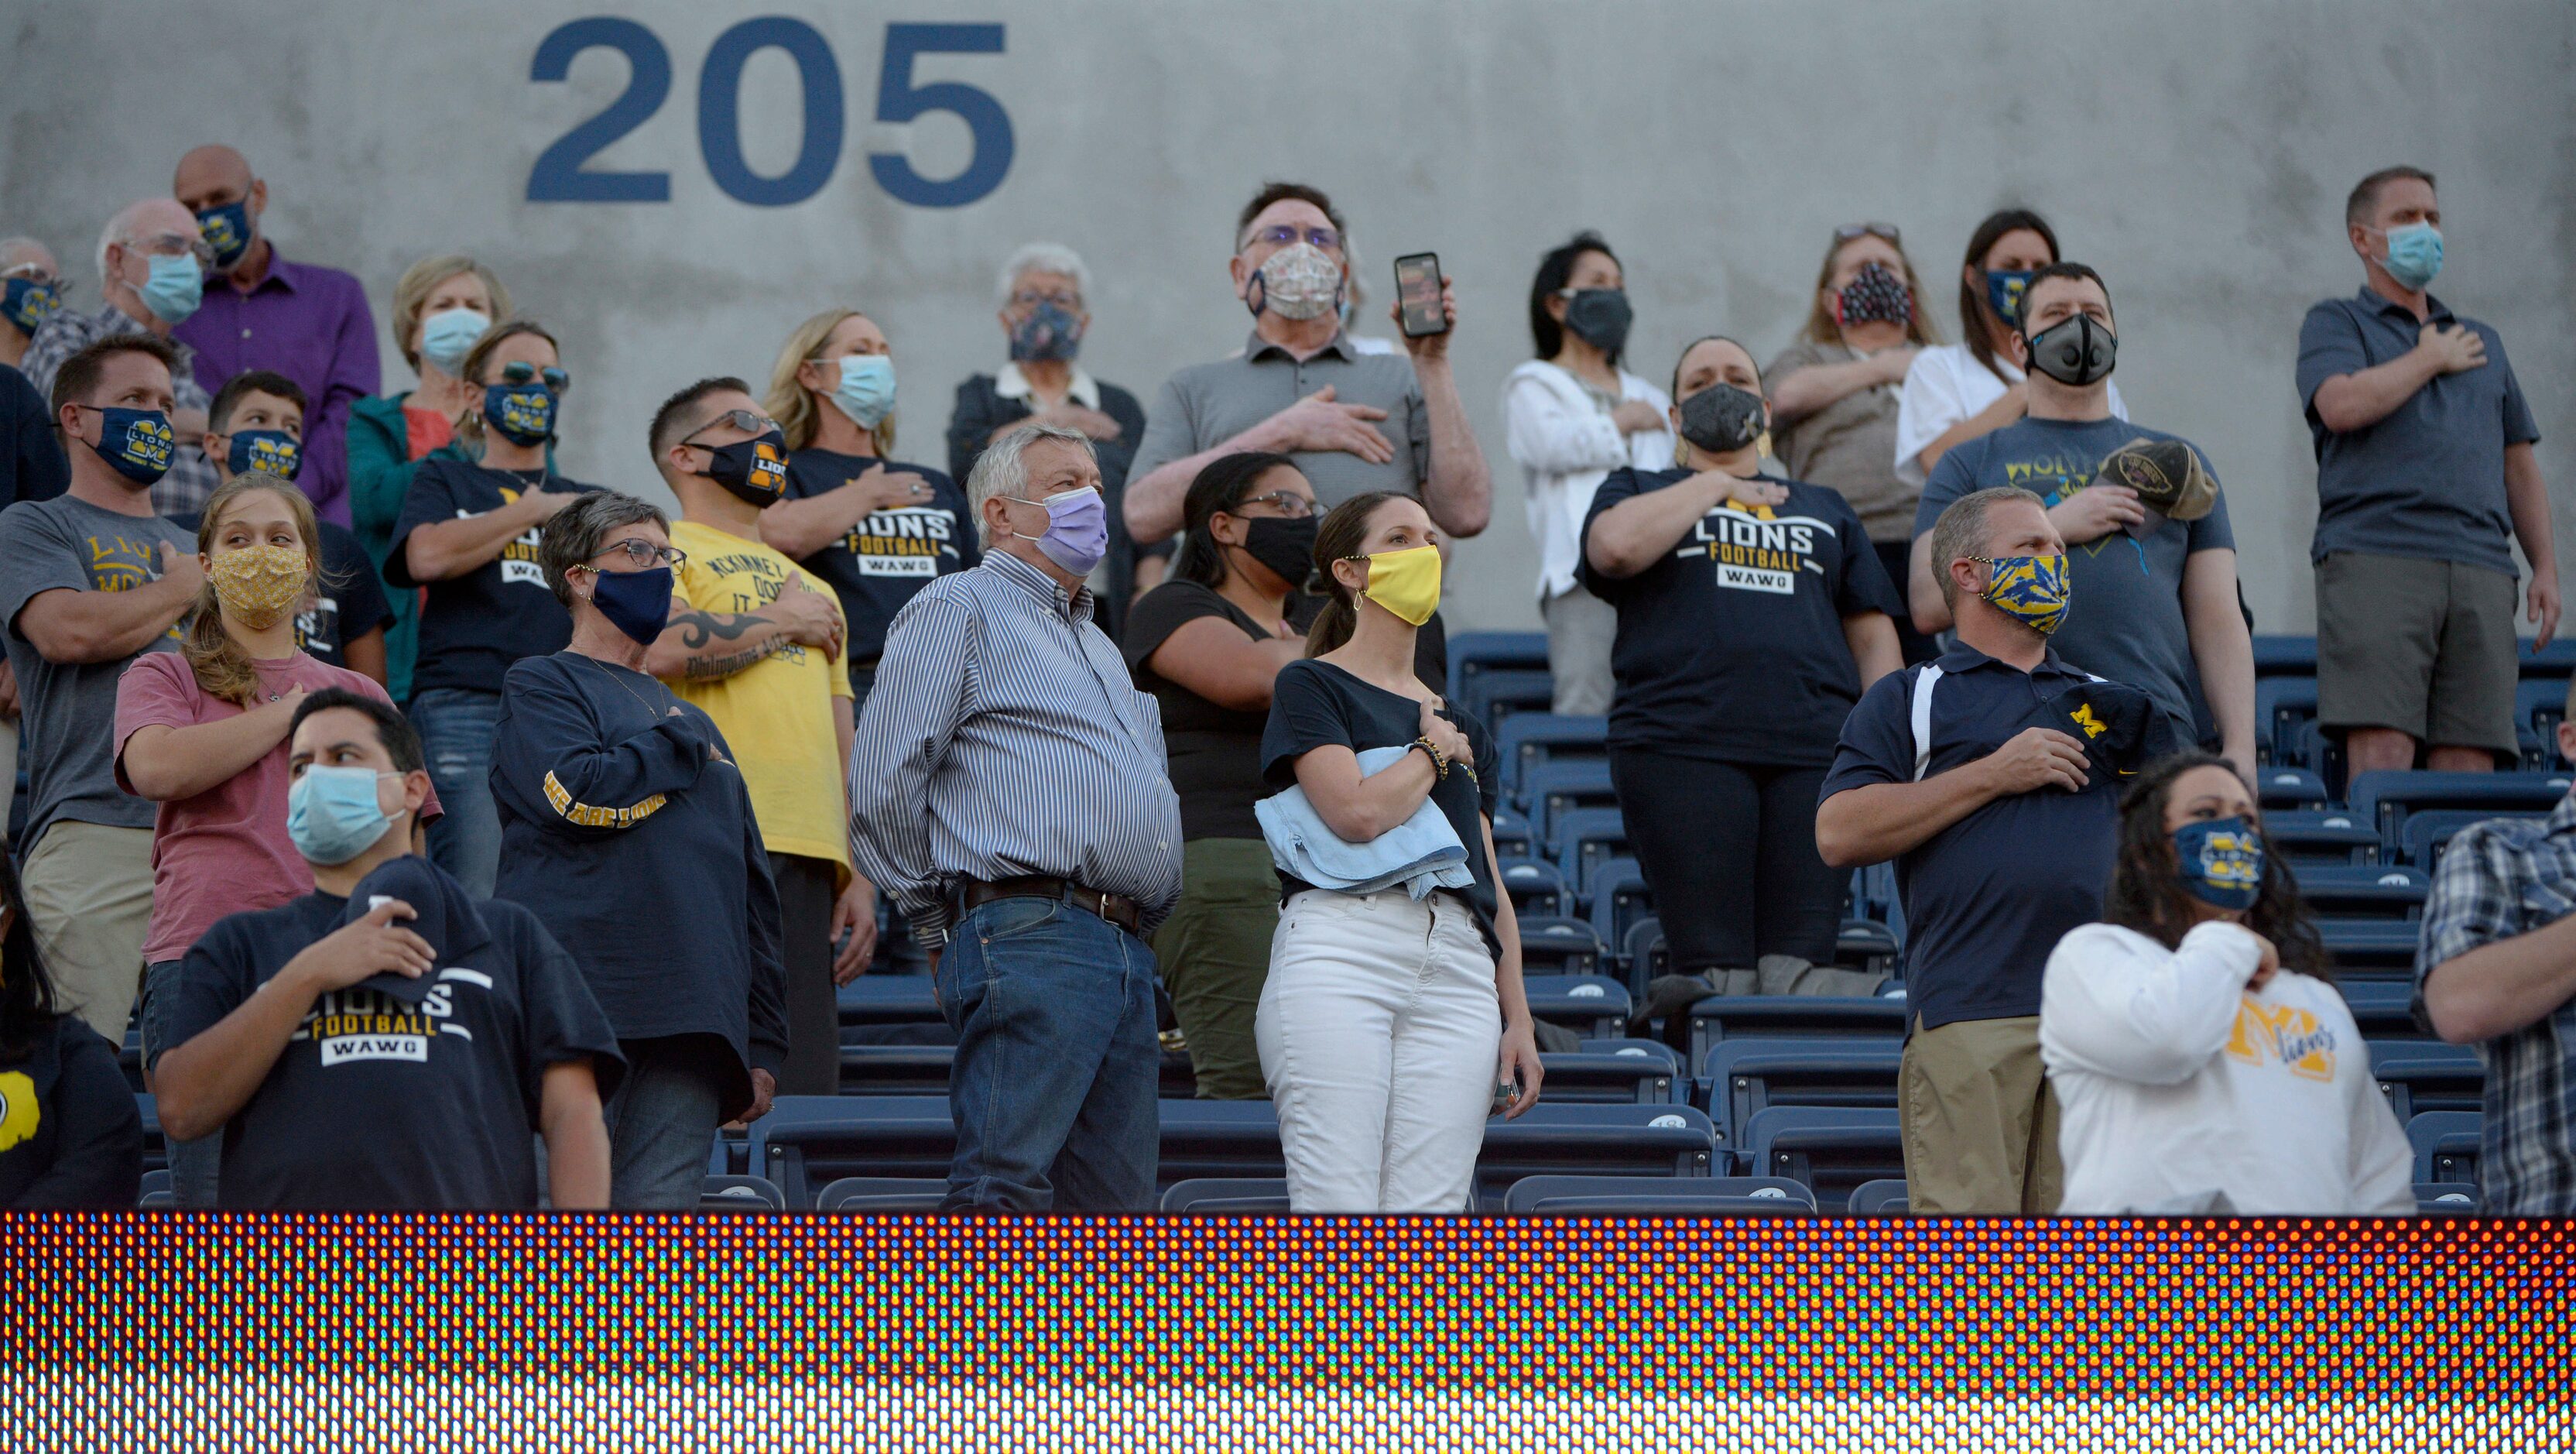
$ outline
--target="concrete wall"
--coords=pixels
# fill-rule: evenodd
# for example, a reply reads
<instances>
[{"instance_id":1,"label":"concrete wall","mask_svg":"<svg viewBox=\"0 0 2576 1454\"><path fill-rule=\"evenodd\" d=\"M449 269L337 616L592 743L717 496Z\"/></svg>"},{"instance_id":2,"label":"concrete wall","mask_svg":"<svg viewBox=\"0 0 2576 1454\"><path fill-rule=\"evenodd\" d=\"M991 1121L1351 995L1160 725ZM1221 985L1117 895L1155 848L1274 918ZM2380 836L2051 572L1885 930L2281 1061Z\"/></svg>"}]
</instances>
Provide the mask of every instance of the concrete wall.
<instances>
[{"instance_id":1,"label":"concrete wall","mask_svg":"<svg viewBox=\"0 0 2576 1454\"><path fill-rule=\"evenodd\" d=\"M1684 339L1725 330L1767 357L1802 320L1822 242L1836 223L1883 218L1901 224L1952 337L1950 272L1972 224L1992 206L2031 204L2053 217L2071 255L2110 279L2120 307L2123 387L2139 420L2197 438L2227 484L2245 565L2247 593L2265 629L2307 629L2314 467L2292 386L2296 331L2305 306L2358 285L2339 205L2352 180L2378 164L2406 160L2442 176L2453 306L2501 328L2547 438L2541 447L2564 536L2576 466L2576 7L2562 2L1579 4L975 0L913 9L785 1L760 12L685 3L171 6L145 0L21 0L4 19L13 63L0 96L0 232L27 231L58 246L94 306L99 227L124 201L167 190L172 164L188 146L224 140L270 180L272 235L294 256L353 268L379 309L407 261L465 249L502 270L525 310L561 329L575 377L563 462L578 477L658 494L641 437L651 405L702 372L763 374L791 324L823 306L848 302L875 314L895 342L901 380L900 453L934 462L955 382L1000 359L992 270L1016 244L1039 236L1074 244L1091 260L1097 318L1086 362L1149 400L1169 369L1235 348L1247 326L1223 274L1232 214L1260 178L1296 176L1330 189L1350 218L1382 302L1396 254L1434 248L1458 280L1466 403L1498 477L1496 524L1453 571L1452 614L1463 626L1530 623L1533 558L1496 390L1528 348L1524 297L1536 255L1581 226L1601 229L1620 248L1639 310L1633 355L1661 375ZM808 200L754 207L725 195L699 152L700 77L710 47L752 12L808 21L835 57L848 121L834 169ZM566 22L603 13L639 20L668 49L672 84L660 109L592 164L668 170L665 203L529 202L531 165L626 86L626 64L591 51L561 84L530 79L541 41ZM968 161L968 128L951 116L878 123L880 57L890 20L999 23L1003 53L929 57L915 78L963 81L988 91L1008 114L1015 157L996 190L958 207L911 205L872 179L867 152L905 152L925 177L958 173ZM792 60L775 48L742 66L742 150L756 172L786 172L797 154L804 105Z\"/></svg>"}]
</instances>

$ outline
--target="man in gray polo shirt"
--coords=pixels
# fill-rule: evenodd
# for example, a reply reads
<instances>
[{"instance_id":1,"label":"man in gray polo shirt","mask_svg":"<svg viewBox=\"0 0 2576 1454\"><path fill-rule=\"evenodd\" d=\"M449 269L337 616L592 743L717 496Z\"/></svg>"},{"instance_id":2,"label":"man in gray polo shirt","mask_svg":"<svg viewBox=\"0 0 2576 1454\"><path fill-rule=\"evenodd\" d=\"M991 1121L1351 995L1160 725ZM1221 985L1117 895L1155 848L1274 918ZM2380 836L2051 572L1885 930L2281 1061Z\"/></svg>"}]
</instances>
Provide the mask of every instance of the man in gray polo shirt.
<instances>
[{"instance_id":1,"label":"man in gray polo shirt","mask_svg":"<svg viewBox=\"0 0 2576 1454\"><path fill-rule=\"evenodd\" d=\"M2549 504L2533 446L2539 433L2495 329L2458 316L2425 291L2443 261L2433 176L2400 165L2364 177L2347 199L2347 237L2365 266L2366 282L2355 296L2314 304L2303 323L2297 381L2318 458L2319 516L2311 554L2316 567L2320 721L2344 732L2350 772L2412 768L2421 744L2434 770L2492 770L2496 755L2516 753L2515 538L2532 568L2526 609L2544 646L2554 633L2561 608Z\"/></svg>"},{"instance_id":2,"label":"man in gray polo shirt","mask_svg":"<svg viewBox=\"0 0 2576 1454\"><path fill-rule=\"evenodd\" d=\"M1179 370L1163 385L1132 465L1123 507L1130 532L1141 545L1166 539L1181 530L1186 489L1204 466L1221 455L1263 449L1292 455L1325 509L1369 490L1417 494L1434 521L1454 539L1482 533L1491 513L1491 478L1458 394L1448 354L1450 333L1403 340L1411 359L1360 352L1342 331L1337 313L1347 281L1346 229L1323 192L1300 184L1266 183L1239 216L1230 270L1236 295L1254 315L1254 328L1241 355ZM1443 301L1454 328L1455 301L1444 284Z\"/></svg>"}]
</instances>

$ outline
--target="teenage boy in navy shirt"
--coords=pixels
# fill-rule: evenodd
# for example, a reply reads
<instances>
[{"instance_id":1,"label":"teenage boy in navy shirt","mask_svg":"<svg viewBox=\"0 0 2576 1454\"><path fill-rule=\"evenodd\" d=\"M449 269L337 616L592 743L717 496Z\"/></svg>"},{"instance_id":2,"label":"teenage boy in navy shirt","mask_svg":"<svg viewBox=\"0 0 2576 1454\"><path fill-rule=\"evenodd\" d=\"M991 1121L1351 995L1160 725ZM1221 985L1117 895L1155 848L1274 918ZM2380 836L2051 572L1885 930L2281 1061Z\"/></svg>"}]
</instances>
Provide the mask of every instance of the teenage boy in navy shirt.
<instances>
[{"instance_id":1,"label":"teenage boy in navy shirt","mask_svg":"<svg viewBox=\"0 0 2576 1454\"><path fill-rule=\"evenodd\" d=\"M315 693L299 707L290 735L290 836L312 864L317 891L278 908L220 919L186 955L168 1014L169 1034L153 1065L162 1127L174 1141L223 1132L223 1207L441 1210L535 1207L541 1190L530 1131L544 1137L552 1206L606 1208L610 1165L600 1092L622 1069L613 1033L572 960L527 910L505 901L474 902L455 879L412 852L412 820L430 793L421 745L405 720L387 704L338 689ZM364 773L368 787L334 797L317 775Z\"/></svg>"},{"instance_id":2,"label":"teenage boy in navy shirt","mask_svg":"<svg viewBox=\"0 0 2576 1454\"><path fill-rule=\"evenodd\" d=\"M2038 497L2013 487L1968 493L1945 510L1928 539L1959 644L1934 662L1890 673L1867 690L1847 720L1819 804L1815 836L1823 859L1838 869L1895 859L1909 930L1906 979L1916 1019L1902 1058L1900 1097L1909 1200L1918 1212L2044 1214L2055 1210L2063 1184L2056 1105L2045 1080L2038 1040L2041 978L2048 954L2065 932L2098 918L2115 851L2120 776L2175 745L2164 713L2145 692L2103 681L2063 662L2048 641L2069 610L2064 542Z\"/></svg>"}]
</instances>

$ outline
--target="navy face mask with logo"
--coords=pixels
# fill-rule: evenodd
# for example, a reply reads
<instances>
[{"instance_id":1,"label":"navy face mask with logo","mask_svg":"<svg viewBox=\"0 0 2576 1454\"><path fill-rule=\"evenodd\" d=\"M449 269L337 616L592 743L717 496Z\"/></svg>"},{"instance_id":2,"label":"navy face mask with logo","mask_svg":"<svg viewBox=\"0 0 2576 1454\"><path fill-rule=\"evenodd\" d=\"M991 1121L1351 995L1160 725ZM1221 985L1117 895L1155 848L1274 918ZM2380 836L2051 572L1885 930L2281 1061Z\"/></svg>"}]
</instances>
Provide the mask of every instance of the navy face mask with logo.
<instances>
[{"instance_id":1,"label":"navy face mask with logo","mask_svg":"<svg viewBox=\"0 0 2576 1454\"><path fill-rule=\"evenodd\" d=\"M2260 896L2264 872L2264 849L2259 831L2242 816L2189 822L2173 833L2179 874L2185 892L2218 908L2237 911L2251 910Z\"/></svg>"},{"instance_id":2,"label":"navy face mask with logo","mask_svg":"<svg viewBox=\"0 0 2576 1454\"><path fill-rule=\"evenodd\" d=\"M95 451L123 476L139 485L148 486L159 482L172 466L176 435L165 412L105 406L97 410L101 418L101 435Z\"/></svg>"}]
</instances>

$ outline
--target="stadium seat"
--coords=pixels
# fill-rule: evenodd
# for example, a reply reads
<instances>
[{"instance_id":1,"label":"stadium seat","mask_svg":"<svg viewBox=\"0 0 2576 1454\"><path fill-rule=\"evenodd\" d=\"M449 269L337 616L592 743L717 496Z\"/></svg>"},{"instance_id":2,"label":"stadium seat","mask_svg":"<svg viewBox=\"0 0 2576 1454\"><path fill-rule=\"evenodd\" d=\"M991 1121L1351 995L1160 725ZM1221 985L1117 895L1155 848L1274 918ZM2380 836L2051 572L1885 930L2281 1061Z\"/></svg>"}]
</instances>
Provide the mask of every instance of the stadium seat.
<instances>
[{"instance_id":1,"label":"stadium seat","mask_svg":"<svg viewBox=\"0 0 2576 1454\"><path fill-rule=\"evenodd\" d=\"M2529 730L2544 746L2541 768L2545 770L2564 770L2566 760L2559 756L2555 739L2556 729L2565 716L2567 682L2563 679L2526 679L2518 683L2516 709L2517 726Z\"/></svg>"},{"instance_id":2,"label":"stadium seat","mask_svg":"<svg viewBox=\"0 0 2576 1454\"><path fill-rule=\"evenodd\" d=\"M1493 730L1519 712L1548 712L1553 700L1553 678L1545 669L1497 669L1472 675L1462 695L1451 700Z\"/></svg>"},{"instance_id":3,"label":"stadium seat","mask_svg":"<svg viewBox=\"0 0 2576 1454\"><path fill-rule=\"evenodd\" d=\"M2256 683L2255 722L2258 749L2269 755L2269 766L2312 769L2304 743L2304 729L2316 719L2318 696L2314 677L2273 676L2258 678Z\"/></svg>"},{"instance_id":4,"label":"stadium seat","mask_svg":"<svg viewBox=\"0 0 2576 1454\"><path fill-rule=\"evenodd\" d=\"M1552 917L1565 916L1570 910L1569 893L1563 874L1552 864L1525 858L1498 858L1495 866L1504 888L1512 900L1516 915Z\"/></svg>"},{"instance_id":5,"label":"stadium seat","mask_svg":"<svg viewBox=\"0 0 2576 1454\"><path fill-rule=\"evenodd\" d=\"M1586 894L1588 873L1602 862L1628 854L1624 820L1617 807L1601 808L1577 808L1566 813L1550 828L1551 851L1579 899Z\"/></svg>"},{"instance_id":6,"label":"stadium seat","mask_svg":"<svg viewBox=\"0 0 2576 1454\"><path fill-rule=\"evenodd\" d=\"M864 975L837 989L838 1022L844 1030L866 1025L944 1024L927 975Z\"/></svg>"},{"instance_id":7,"label":"stadium seat","mask_svg":"<svg viewBox=\"0 0 2576 1454\"><path fill-rule=\"evenodd\" d=\"M843 1043L839 1048L840 1067L839 1088L840 1095L945 1095L949 1088L949 1070L955 1054L955 1046L941 1045Z\"/></svg>"},{"instance_id":8,"label":"stadium seat","mask_svg":"<svg viewBox=\"0 0 2576 1454\"><path fill-rule=\"evenodd\" d=\"M1533 1017L1568 1026L1588 1038L1609 1038L1622 1034L1634 1003L1625 985L1603 974L1553 975L1524 974L1524 988Z\"/></svg>"},{"instance_id":9,"label":"stadium seat","mask_svg":"<svg viewBox=\"0 0 2576 1454\"><path fill-rule=\"evenodd\" d=\"M1897 933L1886 924L1866 918L1846 918L1838 931L1835 962L1842 967L1873 972L1891 972L1901 948Z\"/></svg>"},{"instance_id":10,"label":"stadium seat","mask_svg":"<svg viewBox=\"0 0 2576 1454\"><path fill-rule=\"evenodd\" d=\"M1529 858L1539 849L1547 847L1542 840L1535 839L1527 819L1506 807L1498 807L1491 820L1495 854L1499 858Z\"/></svg>"},{"instance_id":11,"label":"stadium seat","mask_svg":"<svg viewBox=\"0 0 2576 1454\"><path fill-rule=\"evenodd\" d=\"M1506 1190L1502 1211L1518 1215L1812 1215L1817 1208L1811 1190L1795 1182L1769 1177L1635 1177L1544 1175L1523 1178Z\"/></svg>"},{"instance_id":12,"label":"stadium seat","mask_svg":"<svg viewBox=\"0 0 2576 1454\"><path fill-rule=\"evenodd\" d=\"M699 1210L732 1212L784 1210L786 1204L783 1191L764 1177L737 1175L712 1175L702 1178Z\"/></svg>"},{"instance_id":13,"label":"stadium seat","mask_svg":"<svg viewBox=\"0 0 2576 1454\"><path fill-rule=\"evenodd\" d=\"M2252 638L2257 678L2286 675L2314 678L2318 670L2317 639L2313 636L2270 635L2258 634Z\"/></svg>"},{"instance_id":14,"label":"stadium seat","mask_svg":"<svg viewBox=\"0 0 2576 1454\"><path fill-rule=\"evenodd\" d=\"M1705 1067L1710 1047L1723 1039L1742 1036L1903 1037L1909 1012L1905 999L1873 996L1710 996L1695 1002L1689 1013L1689 1064Z\"/></svg>"},{"instance_id":15,"label":"stadium seat","mask_svg":"<svg viewBox=\"0 0 2576 1454\"><path fill-rule=\"evenodd\" d=\"M1533 916L1519 920L1525 974L1596 975L1603 970L1607 952L1591 925L1580 919Z\"/></svg>"},{"instance_id":16,"label":"stadium seat","mask_svg":"<svg viewBox=\"0 0 2576 1454\"><path fill-rule=\"evenodd\" d=\"M1642 995L1645 987L1653 978L1670 973L1668 948L1658 916L1648 916L1631 925L1621 949L1620 960L1633 994Z\"/></svg>"},{"instance_id":17,"label":"stadium seat","mask_svg":"<svg viewBox=\"0 0 2576 1454\"><path fill-rule=\"evenodd\" d=\"M1616 809L1617 801L1606 760L1550 761L1533 766L1524 777L1522 806L1541 835L1556 837L1564 816L1578 809Z\"/></svg>"},{"instance_id":18,"label":"stadium seat","mask_svg":"<svg viewBox=\"0 0 2576 1454\"><path fill-rule=\"evenodd\" d=\"M1739 1153L1745 1144L1742 1132L1754 1116L1774 1105L1828 1106L1891 1110L1898 1105L1898 1074L1903 1041L1897 1038L1782 1037L1738 1036L1712 1044L1699 1072L1699 1085L1722 1148Z\"/></svg>"},{"instance_id":19,"label":"stadium seat","mask_svg":"<svg viewBox=\"0 0 2576 1454\"><path fill-rule=\"evenodd\" d=\"M2476 1112L2450 1111L2428 1111L2417 1114L2405 1122L2408 1138L2415 1154L2414 1180L2418 1183L2477 1183L2482 1139L2482 1115Z\"/></svg>"},{"instance_id":20,"label":"stadium seat","mask_svg":"<svg viewBox=\"0 0 2576 1454\"><path fill-rule=\"evenodd\" d=\"M1705 1114L1688 1105L1540 1104L1509 1120L1497 1115L1488 1121L1476 1171L1480 1205L1498 1204L1507 1188L1525 1176L1552 1174L1696 1177L1711 1176L1717 1154L1713 1130Z\"/></svg>"},{"instance_id":21,"label":"stadium seat","mask_svg":"<svg viewBox=\"0 0 2576 1454\"><path fill-rule=\"evenodd\" d=\"M2368 1044L2372 1072L2400 1125L2407 1124L2416 1114L2439 1111L2463 1111L2475 1114L2482 1110L2486 1063L2478 1048L2429 1040L2411 1040Z\"/></svg>"},{"instance_id":22,"label":"stadium seat","mask_svg":"<svg viewBox=\"0 0 2576 1454\"><path fill-rule=\"evenodd\" d=\"M156 1169L167 1168L167 1145L158 1120L156 1099L150 1092L136 1091L135 1099L141 1122L142 1142L142 1164L147 1174Z\"/></svg>"},{"instance_id":23,"label":"stadium seat","mask_svg":"<svg viewBox=\"0 0 2576 1454\"><path fill-rule=\"evenodd\" d=\"M2351 978L2411 978L2421 929L2417 921L2374 919L2320 919L2316 927L2338 975Z\"/></svg>"},{"instance_id":24,"label":"stadium seat","mask_svg":"<svg viewBox=\"0 0 2576 1454\"><path fill-rule=\"evenodd\" d=\"M1547 639L1544 631L1474 631L1455 634L1447 639L1448 695L1453 702L1464 703L1470 699L1469 685L1478 677L1497 670L1547 670Z\"/></svg>"},{"instance_id":25,"label":"stadium seat","mask_svg":"<svg viewBox=\"0 0 2576 1454\"><path fill-rule=\"evenodd\" d=\"M2396 839L2396 857L2430 875L2438 865L2441 855L2454 835L2474 823L2501 819L2536 819L2546 815L2532 812L2506 812L2470 809L2435 809L2417 811L2407 815Z\"/></svg>"},{"instance_id":26,"label":"stadium seat","mask_svg":"<svg viewBox=\"0 0 2576 1454\"><path fill-rule=\"evenodd\" d=\"M2570 773L2503 773L2407 771L2363 773L2351 783L2347 802L2360 821L2377 826L2387 846L2396 847L2406 816L2415 811L2444 809L2479 810L2494 815L2551 812L2567 794L2572 781Z\"/></svg>"},{"instance_id":27,"label":"stadium seat","mask_svg":"<svg viewBox=\"0 0 2576 1454\"><path fill-rule=\"evenodd\" d=\"M2565 683L2576 670L2576 642L2562 635L2545 649L2536 652L2525 649L2516 650L2520 676L2525 679L2553 679L2561 684L2563 693Z\"/></svg>"},{"instance_id":28,"label":"stadium seat","mask_svg":"<svg viewBox=\"0 0 2576 1454\"><path fill-rule=\"evenodd\" d=\"M1607 860L1589 872L1583 887L1595 931L1605 945L1624 945L1629 930L1637 923L1654 916L1653 899L1637 860L1623 857Z\"/></svg>"},{"instance_id":29,"label":"stadium seat","mask_svg":"<svg viewBox=\"0 0 2576 1454\"><path fill-rule=\"evenodd\" d=\"M1829 1212L1845 1211L1851 1190L1869 1181L1901 1177L1904 1170L1899 1128L1899 1112L1893 1108L1774 1106L1756 1114L1742 1130L1738 1170L1746 1174L1784 1176L1813 1188L1820 1208Z\"/></svg>"},{"instance_id":30,"label":"stadium seat","mask_svg":"<svg viewBox=\"0 0 2576 1454\"><path fill-rule=\"evenodd\" d=\"M1862 1183L1850 1191L1846 1211L1855 1216L1889 1216L1910 1214L1907 1185L1903 1179L1884 1178Z\"/></svg>"},{"instance_id":31,"label":"stadium seat","mask_svg":"<svg viewBox=\"0 0 2576 1454\"><path fill-rule=\"evenodd\" d=\"M2258 774L2258 788L2262 806L2266 809L2322 808L2327 804L2328 796L2323 780L2318 774L2303 767L2273 766L2261 769Z\"/></svg>"},{"instance_id":32,"label":"stadium seat","mask_svg":"<svg viewBox=\"0 0 2576 1454\"><path fill-rule=\"evenodd\" d=\"M946 1096L779 1096L768 1115L749 1124L749 1173L777 1183L792 1209L812 1208L816 1189L842 1177L874 1175L945 1179L953 1156L955 1135Z\"/></svg>"},{"instance_id":33,"label":"stadium seat","mask_svg":"<svg viewBox=\"0 0 2576 1454\"><path fill-rule=\"evenodd\" d=\"M2378 980L2345 981L2337 986L2365 1040L2372 1042L2427 1040L2433 1038L2416 1023L2412 1011L2413 988L2410 980Z\"/></svg>"},{"instance_id":34,"label":"stadium seat","mask_svg":"<svg viewBox=\"0 0 2576 1454\"><path fill-rule=\"evenodd\" d=\"M1268 1100L1208 1101L1163 1098L1159 1103L1160 1138L1158 1179L1165 1186L1190 1179L1278 1177L1285 1174L1275 1109Z\"/></svg>"},{"instance_id":35,"label":"stadium seat","mask_svg":"<svg viewBox=\"0 0 2576 1454\"><path fill-rule=\"evenodd\" d=\"M1288 1182L1283 1178L1195 1178L1174 1183L1161 1195L1159 1210L1168 1214L1222 1214L1287 1213L1290 1209Z\"/></svg>"},{"instance_id":36,"label":"stadium seat","mask_svg":"<svg viewBox=\"0 0 2576 1454\"><path fill-rule=\"evenodd\" d=\"M2263 823L2266 838L2292 864L2315 862L2346 864L2367 864L2378 860L2381 841L2378 831L2367 820L2347 809L2285 810L2265 813Z\"/></svg>"},{"instance_id":37,"label":"stadium seat","mask_svg":"<svg viewBox=\"0 0 2576 1454\"><path fill-rule=\"evenodd\" d=\"M166 1167L143 1172L138 1190L138 1207L148 1207L176 1205L172 1191L172 1175Z\"/></svg>"},{"instance_id":38,"label":"stadium seat","mask_svg":"<svg viewBox=\"0 0 2576 1454\"><path fill-rule=\"evenodd\" d=\"M2484 1204L2482 1189L2477 1185L2466 1183L2418 1183L2413 1187L2418 1215L2445 1215L2474 1216L2483 1214Z\"/></svg>"},{"instance_id":39,"label":"stadium seat","mask_svg":"<svg viewBox=\"0 0 2576 1454\"><path fill-rule=\"evenodd\" d=\"M1564 716L1541 712L1516 712L1492 728L1501 760L1496 766L1503 775L1498 783L1505 801L1521 802L1520 788L1531 768L1543 762L1606 759L1607 718L1599 716Z\"/></svg>"},{"instance_id":40,"label":"stadium seat","mask_svg":"<svg viewBox=\"0 0 2576 1454\"><path fill-rule=\"evenodd\" d=\"M2303 865L2293 868L2300 895L2315 914L2330 918L2406 920L2419 919L2431 883L2429 875L2420 870L2396 864L2375 865Z\"/></svg>"},{"instance_id":41,"label":"stadium seat","mask_svg":"<svg viewBox=\"0 0 2576 1454\"><path fill-rule=\"evenodd\" d=\"M1659 1042L1618 1039L1587 1039L1579 1052L1542 1052L1543 1079L1541 1095L1542 1103L1672 1104L1686 1100L1675 1092L1684 1084L1678 1054Z\"/></svg>"},{"instance_id":42,"label":"stadium seat","mask_svg":"<svg viewBox=\"0 0 2576 1454\"><path fill-rule=\"evenodd\" d=\"M949 1187L944 1178L917 1178L856 1176L840 1178L823 1187L817 1198L817 1209L826 1212L933 1212L939 1209Z\"/></svg>"}]
</instances>

